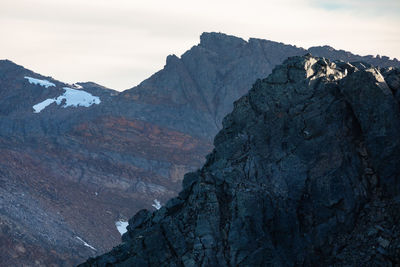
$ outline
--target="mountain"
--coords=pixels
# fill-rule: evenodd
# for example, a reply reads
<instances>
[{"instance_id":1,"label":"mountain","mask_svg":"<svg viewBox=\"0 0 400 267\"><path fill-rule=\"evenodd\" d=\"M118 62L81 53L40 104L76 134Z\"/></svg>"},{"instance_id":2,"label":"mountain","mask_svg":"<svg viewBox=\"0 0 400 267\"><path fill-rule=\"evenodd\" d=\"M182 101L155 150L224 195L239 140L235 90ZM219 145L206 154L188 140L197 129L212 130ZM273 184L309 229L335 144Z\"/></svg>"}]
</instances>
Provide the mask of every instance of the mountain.
<instances>
[{"instance_id":1,"label":"mountain","mask_svg":"<svg viewBox=\"0 0 400 267\"><path fill-rule=\"evenodd\" d=\"M212 150L212 139L221 128L223 117L232 110L234 101L246 93L256 79L266 77L274 67L282 62L289 56L306 54L305 49L266 40L254 39L247 40L219 33L203 33L200 38L200 43L189 50L179 58L172 55L168 57L164 68L137 86L121 93L90 82L70 85L33 72L6 60L0 61L0 224L0 261L8 266L37 263L44 265L54 264L67 266L80 262L89 257L106 252L119 243L121 237L116 225L123 229L128 219L139 210L144 208L155 210L156 200L163 204L179 192L183 175L202 166L205 155ZM370 62L370 64L399 66L399 61L381 57L381 62ZM357 61L374 59L355 56ZM333 50L332 55L342 52ZM358 66L368 63L353 63Z\"/></svg>"},{"instance_id":2,"label":"mountain","mask_svg":"<svg viewBox=\"0 0 400 267\"><path fill-rule=\"evenodd\" d=\"M232 111L234 101L246 93L255 80L267 76L277 64L281 64L288 56L303 55L309 52L314 55L334 60L342 60L346 62L362 62L381 67L400 67L400 62L396 59L391 60L387 57L358 56L342 50L336 50L328 46L318 47L313 47L308 50L294 46L266 40L251 38L247 42L240 38L218 33L203 33L200 38L200 44L194 47L185 53L179 58L174 55L168 56L166 67L136 87L121 93L124 97L151 104L177 108L195 110L208 122L212 121L215 125L207 125L207 132L203 134L212 139L221 127L221 123L224 116ZM197 133L201 132L190 125L184 131L193 131Z\"/></svg>"},{"instance_id":3,"label":"mountain","mask_svg":"<svg viewBox=\"0 0 400 267\"><path fill-rule=\"evenodd\" d=\"M200 170L185 175L179 196L168 201L160 210L153 212L142 210L129 220L128 232L122 236L123 243L105 255L89 260L80 266L391 266L400 264L400 216L398 212L400 205L400 113L399 105L400 69L378 69L341 62L334 62L309 55L288 58L265 79L257 81L248 93L235 102L233 111L223 119L223 129L215 137L213 150Z\"/></svg>"},{"instance_id":4,"label":"mountain","mask_svg":"<svg viewBox=\"0 0 400 267\"><path fill-rule=\"evenodd\" d=\"M92 83L80 83L76 85L69 85L32 72L9 61L1 61L0 66L0 182L0 219L1 223L0 246L0 262L8 266L23 264L29 265L33 262L44 265L70 266L88 257L105 251L118 243L121 237L115 224L120 221L124 222L135 212L144 207L151 208L155 200L163 202L176 194L180 187L179 176L203 162L202 157L210 148L208 141L143 120L148 106L125 101L124 105L132 105L130 111L136 116L123 115L118 105L118 93ZM96 233L108 229L100 238Z\"/></svg>"}]
</instances>

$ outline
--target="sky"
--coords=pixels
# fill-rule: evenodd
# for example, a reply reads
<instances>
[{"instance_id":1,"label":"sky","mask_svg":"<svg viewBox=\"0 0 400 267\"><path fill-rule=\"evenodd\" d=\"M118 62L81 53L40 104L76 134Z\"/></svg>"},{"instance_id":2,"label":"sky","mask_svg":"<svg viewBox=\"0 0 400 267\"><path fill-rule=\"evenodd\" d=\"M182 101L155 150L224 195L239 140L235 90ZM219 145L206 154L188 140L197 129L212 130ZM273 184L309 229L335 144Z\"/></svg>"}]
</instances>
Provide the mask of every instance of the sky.
<instances>
[{"instance_id":1,"label":"sky","mask_svg":"<svg viewBox=\"0 0 400 267\"><path fill-rule=\"evenodd\" d=\"M172 0L166 1L155 0L0 0L0 59L7 59L43 75L68 83L92 81L107 87L121 91L133 87L164 67L167 55L174 54L179 56L199 42L199 37L202 32L221 32L247 39L251 37L271 40L299 46L306 48L318 45L328 45L362 55L384 55L394 58L400 59L400 0L248 0L244 1L232 0Z\"/></svg>"}]
</instances>

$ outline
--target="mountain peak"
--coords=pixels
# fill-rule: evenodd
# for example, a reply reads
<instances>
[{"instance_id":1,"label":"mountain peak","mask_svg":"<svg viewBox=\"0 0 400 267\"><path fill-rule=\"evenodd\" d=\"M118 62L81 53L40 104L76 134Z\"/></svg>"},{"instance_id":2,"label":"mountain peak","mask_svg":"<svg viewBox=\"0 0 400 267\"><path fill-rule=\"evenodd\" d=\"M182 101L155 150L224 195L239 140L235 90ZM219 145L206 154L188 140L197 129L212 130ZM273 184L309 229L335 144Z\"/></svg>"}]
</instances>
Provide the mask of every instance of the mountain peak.
<instances>
[{"instance_id":1,"label":"mountain peak","mask_svg":"<svg viewBox=\"0 0 400 267\"><path fill-rule=\"evenodd\" d=\"M235 36L222 33L218 32L205 32L201 34L200 39L200 46L208 48L212 50L216 47L220 49L226 47L238 46L242 46L246 44L247 42L241 38Z\"/></svg>"}]
</instances>

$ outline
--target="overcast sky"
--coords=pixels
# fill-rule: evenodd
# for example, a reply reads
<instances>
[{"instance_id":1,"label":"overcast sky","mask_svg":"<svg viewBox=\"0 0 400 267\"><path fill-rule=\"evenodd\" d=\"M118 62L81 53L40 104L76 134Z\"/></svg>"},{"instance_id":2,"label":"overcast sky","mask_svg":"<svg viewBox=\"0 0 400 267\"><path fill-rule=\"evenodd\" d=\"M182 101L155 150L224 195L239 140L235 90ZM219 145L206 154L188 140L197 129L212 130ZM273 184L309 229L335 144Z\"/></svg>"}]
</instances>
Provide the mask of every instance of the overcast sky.
<instances>
[{"instance_id":1,"label":"overcast sky","mask_svg":"<svg viewBox=\"0 0 400 267\"><path fill-rule=\"evenodd\" d=\"M400 59L400 0L295 0L248 0L244 1L226 0L204 0L200 1L182 0L148 0L144 1L128 0L0 0L0 59L9 59L34 71L68 83L83 81L93 81L113 89L122 90L133 87L163 67L167 55L172 54L180 55L198 43L200 34L206 31L222 32L247 39L251 37L273 40L304 47L327 44L339 49L344 49L361 55L378 54Z\"/></svg>"}]
</instances>

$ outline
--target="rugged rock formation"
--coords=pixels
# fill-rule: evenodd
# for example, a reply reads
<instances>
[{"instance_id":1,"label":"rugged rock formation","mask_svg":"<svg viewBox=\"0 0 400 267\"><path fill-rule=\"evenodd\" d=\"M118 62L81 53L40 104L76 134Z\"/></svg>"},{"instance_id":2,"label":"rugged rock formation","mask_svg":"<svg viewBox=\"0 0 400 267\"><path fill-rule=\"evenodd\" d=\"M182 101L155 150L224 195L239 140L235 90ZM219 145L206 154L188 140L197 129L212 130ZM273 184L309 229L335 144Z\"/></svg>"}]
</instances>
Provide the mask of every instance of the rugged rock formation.
<instances>
[{"instance_id":1,"label":"rugged rock formation","mask_svg":"<svg viewBox=\"0 0 400 267\"><path fill-rule=\"evenodd\" d=\"M400 207L400 135L400 116L399 103L394 96L398 94L398 69L382 70L388 80L387 83L378 69L358 67L342 62L333 62L307 55L302 57L292 57L276 68L268 78L257 81L248 93L235 102L234 109L223 121L223 128L214 139L215 147L201 170L185 175L182 191L157 212L139 211L129 222L128 231L123 237L123 243L105 255L87 261L83 266L104 266L111 264L118 266L325 266L329 265L370 266L389 266L400 262L400 217L398 211Z\"/></svg>"},{"instance_id":2,"label":"rugged rock formation","mask_svg":"<svg viewBox=\"0 0 400 267\"><path fill-rule=\"evenodd\" d=\"M252 39L248 41L232 36L216 33L203 33L199 43L179 58L175 56L168 57L164 68L136 87L121 93L100 86L93 83L66 84L30 71L9 61L0 61L0 262L10 266L36 263L48 266L52 264L71 265L94 255L104 253L120 242L120 236L115 225L115 221L126 220L142 208L154 209L152 205L154 199L160 200L162 204L179 192L183 175L200 167L204 162L204 156L212 150L212 139L220 129L222 118L233 109L233 101L245 94L257 78L267 77L274 67L289 56L306 54L305 49L266 40ZM53 103L38 113L34 113L33 106L46 100L55 98L64 93L63 87L70 87L87 92L100 98L101 103L86 107L65 107ZM389 86L398 84L397 70L387 69ZM28 81L25 76L48 81L52 86L43 86ZM398 61L382 58L382 62L370 63L397 66ZM330 49L324 53L335 55L340 52ZM347 54L355 57L356 61L369 59ZM97 250L85 246L85 242Z\"/></svg>"}]
</instances>

